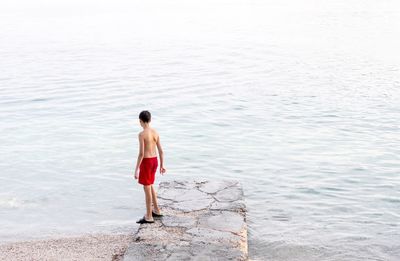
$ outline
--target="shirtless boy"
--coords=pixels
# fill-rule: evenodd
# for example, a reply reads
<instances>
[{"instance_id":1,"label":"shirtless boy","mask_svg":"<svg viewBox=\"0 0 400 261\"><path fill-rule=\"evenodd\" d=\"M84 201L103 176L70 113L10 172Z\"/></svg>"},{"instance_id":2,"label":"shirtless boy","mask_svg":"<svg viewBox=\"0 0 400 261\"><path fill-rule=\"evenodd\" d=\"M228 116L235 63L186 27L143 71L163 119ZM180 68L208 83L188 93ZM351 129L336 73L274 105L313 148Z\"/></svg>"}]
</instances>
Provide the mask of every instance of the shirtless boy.
<instances>
[{"instance_id":1,"label":"shirtless boy","mask_svg":"<svg viewBox=\"0 0 400 261\"><path fill-rule=\"evenodd\" d=\"M138 183L143 185L145 194L146 208L146 214L136 223L153 223L154 221L153 217L162 217L157 201L157 197L156 192L153 186L158 165L156 146L158 151L160 159L160 174L164 174L166 171L163 164L164 156L160 141L160 138L156 130L150 127L151 115L149 111L142 111L139 115L140 124L143 128L143 131L139 133L138 137L139 139L139 152L135 172L135 179L138 179ZM153 203L154 210L151 208Z\"/></svg>"}]
</instances>

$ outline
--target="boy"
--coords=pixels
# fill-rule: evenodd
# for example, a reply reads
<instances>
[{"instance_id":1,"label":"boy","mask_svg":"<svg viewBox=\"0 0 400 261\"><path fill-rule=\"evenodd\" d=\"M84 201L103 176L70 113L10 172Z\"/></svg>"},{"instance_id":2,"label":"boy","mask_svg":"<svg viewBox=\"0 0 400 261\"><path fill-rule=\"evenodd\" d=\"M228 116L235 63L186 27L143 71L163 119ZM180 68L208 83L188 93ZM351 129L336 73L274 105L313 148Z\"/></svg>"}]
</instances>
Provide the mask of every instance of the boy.
<instances>
[{"instance_id":1,"label":"boy","mask_svg":"<svg viewBox=\"0 0 400 261\"><path fill-rule=\"evenodd\" d=\"M143 131L139 133L138 137L139 139L139 152L135 172L135 179L138 179L138 183L143 185L145 194L146 208L146 214L136 223L154 223L153 217L162 217L157 201L157 197L156 192L153 186L158 165L156 147L157 147L160 158L160 173L163 175L166 171L163 164L164 156L160 141L160 138L156 130L150 127L151 115L149 111L142 111L139 115L140 124L143 128ZM152 202L153 204L154 210L152 210Z\"/></svg>"}]
</instances>

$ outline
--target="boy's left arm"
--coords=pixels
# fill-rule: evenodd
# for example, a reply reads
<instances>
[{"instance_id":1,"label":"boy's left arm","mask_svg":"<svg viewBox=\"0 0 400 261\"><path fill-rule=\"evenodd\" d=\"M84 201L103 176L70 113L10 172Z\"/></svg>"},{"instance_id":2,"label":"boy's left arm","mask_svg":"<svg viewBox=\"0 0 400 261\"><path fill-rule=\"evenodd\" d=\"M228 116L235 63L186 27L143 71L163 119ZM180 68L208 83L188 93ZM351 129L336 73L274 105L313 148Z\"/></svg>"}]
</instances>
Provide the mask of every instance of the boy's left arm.
<instances>
[{"instance_id":1,"label":"boy's left arm","mask_svg":"<svg viewBox=\"0 0 400 261\"><path fill-rule=\"evenodd\" d=\"M135 170L135 179L138 179L139 175L139 170L141 162L144 156L144 142L143 138L139 132L138 138L139 140L139 151L138 155L137 162Z\"/></svg>"}]
</instances>

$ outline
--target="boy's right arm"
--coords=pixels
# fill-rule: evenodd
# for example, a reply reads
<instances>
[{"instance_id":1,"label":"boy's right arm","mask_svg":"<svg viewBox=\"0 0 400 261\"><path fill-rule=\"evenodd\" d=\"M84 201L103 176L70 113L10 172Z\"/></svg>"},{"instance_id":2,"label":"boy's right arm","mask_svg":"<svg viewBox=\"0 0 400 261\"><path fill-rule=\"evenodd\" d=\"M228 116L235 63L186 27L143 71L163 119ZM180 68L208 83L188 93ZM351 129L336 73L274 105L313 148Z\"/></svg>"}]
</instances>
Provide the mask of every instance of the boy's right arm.
<instances>
[{"instance_id":1,"label":"boy's right arm","mask_svg":"<svg viewBox=\"0 0 400 261\"><path fill-rule=\"evenodd\" d=\"M164 167L164 156L162 148L160 141L160 138L158 134L157 144L157 148L159 153L160 159L160 173L163 174L167 171L166 170Z\"/></svg>"}]
</instances>

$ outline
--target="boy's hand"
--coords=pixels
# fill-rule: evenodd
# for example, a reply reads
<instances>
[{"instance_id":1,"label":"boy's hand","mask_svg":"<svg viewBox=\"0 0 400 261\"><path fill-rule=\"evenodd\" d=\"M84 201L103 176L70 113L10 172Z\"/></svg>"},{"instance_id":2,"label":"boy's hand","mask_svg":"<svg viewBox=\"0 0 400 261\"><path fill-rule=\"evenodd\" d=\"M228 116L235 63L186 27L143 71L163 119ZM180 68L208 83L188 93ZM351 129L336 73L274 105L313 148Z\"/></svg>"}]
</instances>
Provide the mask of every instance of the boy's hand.
<instances>
[{"instance_id":1,"label":"boy's hand","mask_svg":"<svg viewBox=\"0 0 400 261\"><path fill-rule=\"evenodd\" d=\"M160 174L164 175L163 174L167 171L166 170L165 168L161 166L160 169Z\"/></svg>"},{"instance_id":2,"label":"boy's hand","mask_svg":"<svg viewBox=\"0 0 400 261\"><path fill-rule=\"evenodd\" d=\"M135 175L135 179L138 179L139 177L139 170L136 170Z\"/></svg>"}]
</instances>

